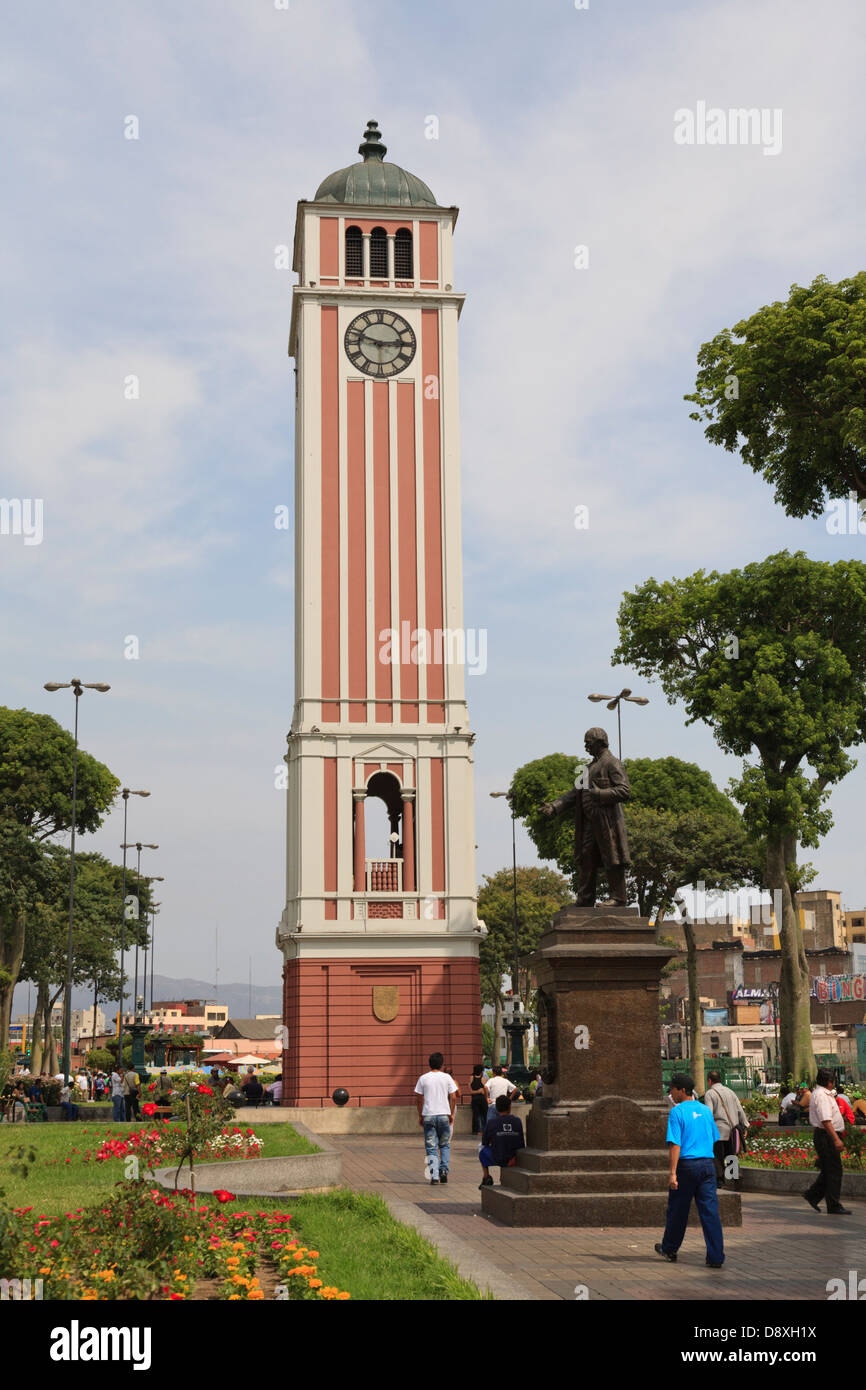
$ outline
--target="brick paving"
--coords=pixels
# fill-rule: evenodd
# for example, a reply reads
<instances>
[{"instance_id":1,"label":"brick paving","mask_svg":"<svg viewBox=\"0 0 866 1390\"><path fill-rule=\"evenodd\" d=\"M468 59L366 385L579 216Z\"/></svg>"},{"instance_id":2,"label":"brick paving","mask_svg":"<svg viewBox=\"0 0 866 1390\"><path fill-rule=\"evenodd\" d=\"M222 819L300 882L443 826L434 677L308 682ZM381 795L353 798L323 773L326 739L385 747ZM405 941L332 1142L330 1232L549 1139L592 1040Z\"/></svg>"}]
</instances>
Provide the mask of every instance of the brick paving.
<instances>
[{"instance_id":1,"label":"brick paving","mask_svg":"<svg viewBox=\"0 0 866 1390\"><path fill-rule=\"evenodd\" d=\"M707 1269L701 1229L690 1227L676 1265L661 1260L651 1248L662 1234L651 1229L511 1228L481 1214L476 1140L459 1137L452 1142L452 1172L447 1185L434 1188L424 1179L424 1148L420 1128L417 1136L327 1136L343 1152L342 1181L349 1187L379 1192L400 1219L413 1224L469 1277L501 1299L575 1300L576 1285L586 1286L590 1300L827 1300L826 1282L855 1270L866 1276L866 1202L842 1197L853 1214L845 1218L814 1214L799 1195L742 1194L743 1226L725 1233L726 1263L721 1271ZM812 1179L804 1172L803 1189Z\"/></svg>"}]
</instances>

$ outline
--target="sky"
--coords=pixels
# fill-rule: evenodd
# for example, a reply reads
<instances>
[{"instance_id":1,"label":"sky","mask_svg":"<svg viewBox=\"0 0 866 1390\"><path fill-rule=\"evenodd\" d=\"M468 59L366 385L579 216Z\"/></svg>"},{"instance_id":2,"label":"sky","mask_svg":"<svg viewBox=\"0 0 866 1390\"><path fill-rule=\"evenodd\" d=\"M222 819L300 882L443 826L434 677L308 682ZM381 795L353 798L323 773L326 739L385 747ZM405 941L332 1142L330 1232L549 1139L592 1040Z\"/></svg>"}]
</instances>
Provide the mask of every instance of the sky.
<instances>
[{"instance_id":1,"label":"sky","mask_svg":"<svg viewBox=\"0 0 866 1390\"><path fill-rule=\"evenodd\" d=\"M47 712L71 728L72 694L44 692L45 680L109 681L112 691L81 698L81 745L150 799L130 801L129 839L156 842L141 868L160 875L157 971L212 979L217 930L220 978L276 982L282 963L273 941L284 898L284 794L274 786L292 714L292 532L274 528L274 508L292 502L292 365L286 354L293 272L277 268L277 248L292 244L295 208L332 171L353 162L368 117L378 118L389 155L461 211L455 233L455 287L468 295L461 319L460 390L466 627L487 630L487 672L467 679L475 749L478 878L511 862L511 825L501 791L518 765L552 751L575 753L598 713L585 695L629 685L651 702L624 712L625 756L679 756L707 768L722 787L740 768L653 685L611 665L620 596L645 580L740 566L786 548L820 559L866 558L866 537L829 535L825 519L789 520L740 458L707 443L686 402L701 342L822 273L835 280L862 270L866 15L857 1L735 0L721 9L703 4L552 0L357 6L338 0L110 0L8 8L0 57L6 122L0 494L43 501L42 543L0 534L1 704ZM830 799L835 823L813 860L817 887L836 889L851 908L866 904L863 831L864 759ZM776 112L775 144L677 144L675 112L699 105ZM120 857L122 813L78 844ZM537 862L518 827L518 862ZM575 529L577 506L589 507L589 527Z\"/></svg>"}]
</instances>

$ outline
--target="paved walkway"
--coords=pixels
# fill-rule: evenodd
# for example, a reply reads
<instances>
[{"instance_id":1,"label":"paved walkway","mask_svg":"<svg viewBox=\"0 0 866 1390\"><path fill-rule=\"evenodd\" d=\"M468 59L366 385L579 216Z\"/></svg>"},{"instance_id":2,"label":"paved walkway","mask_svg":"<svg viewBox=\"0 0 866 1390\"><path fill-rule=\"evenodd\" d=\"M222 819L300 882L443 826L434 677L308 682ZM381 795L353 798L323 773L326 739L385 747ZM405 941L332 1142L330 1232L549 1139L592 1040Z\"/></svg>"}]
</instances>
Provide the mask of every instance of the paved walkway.
<instances>
[{"instance_id":1,"label":"paved walkway","mask_svg":"<svg viewBox=\"0 0 866 1390\"><path fill-rule=\"evenodd\" d=\"M743 1226L725 1233L727 1262L721 1272L707 1269L701 1230L690 1227L675 1266L657 1257L652 1248L662 1233L649 1229L511 1228L481 1214L476 1140L457 1138L452 1145L452 1174L447 1186L432 1188L424 1177L424 1148L420 1128L417 1136L328 1136L343 1153L342 1181L349 1186L381 1193L399 1219L416 1225L462 1273L501 1299L576 1299L576 1286L584 1286L590 1299L682 1300L711 1298L726 1300L827 1300L827 1280L839 1277L847 1282L849 1269L866 1276L866 1202L843 1199L854 1213L846 1218L814 1214L798 1195L742 1194Z\"/></svg>"}]
</instances>

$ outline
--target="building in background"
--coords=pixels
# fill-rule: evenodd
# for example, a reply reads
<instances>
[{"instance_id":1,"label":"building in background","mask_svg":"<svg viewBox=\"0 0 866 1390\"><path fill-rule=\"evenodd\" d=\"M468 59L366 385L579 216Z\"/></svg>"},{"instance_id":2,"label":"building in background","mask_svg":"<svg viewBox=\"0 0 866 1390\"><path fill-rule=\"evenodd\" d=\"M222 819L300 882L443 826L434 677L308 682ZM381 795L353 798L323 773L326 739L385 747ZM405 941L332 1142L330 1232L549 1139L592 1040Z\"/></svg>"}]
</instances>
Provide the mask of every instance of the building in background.
<instances>
[{"instance_id":1,"label":"building in background","mask_svg":"<svg viewBox=\"0 0 866 1390\"><path fill-rule=\"evenodd\" d=\"M236 1057L252 1054L268 1059L281 1057L282 1051L282 1026L279 1017L267 1016L253 1019L233 1018L227 1021L214 1036L214 1043L219 1045L221 1053Z\"/></svg>"},{"instance_id":2,"label":"building in background","mask_svg":"<svg viewBox=\"0 0 866 1390\"><path fill-rule=\"evenodd\" d=\"M849 946L858 945L866 946L866 909L859 909L843 911L845 937Z\"/></svg>"},{"instance_id":3,"label":"building in background","mask_svg":"<svg viewBox=\"0 0 866 1390\"><path fill-rule=\"evenodd\" d=\"M277 941L284 959L284 1104L328 1106L335 1087L346 1088L352 1105L408 1105L429 1053L441 1049L455 1075L468 1075L482 1053L474 842L473 741L466 701L466 668L482 669L482 636L463 629L457 338L463 295L454 289L452 238L458 209L441 205L420 179L388 161L375 122L370 122L359 150L363 160L325 178L313 199L298 204L294 243L295 285L289 347L295 365L295 701L287 752L287 888Z\"/></svg>"},{"instance_id":4,"label":"building in background","mask_svg":"<svg viewBox=\"0 0 866 1390\"><path fill-rule=\"evenodd\" d=\"M797 893L796 898L806 950L845 949L847 944L844 918L841 906L841 895L838 891L815 889Z\"/></svg>"},{"instance_id":5,"label":"building in background","mask_svg":"<svg viewBox=\"0 0 866 1390\"><path fill-rule=\"evenodd\" d=\"M142 1015L143 1020L150 1024L155 1034L212 1034L226 1023L228 1016L228 1005L219 1002L197 999L181 1000L155 1001L152 1007ZM125 1013L124 1025L134 1022L134 1013Z\"/></svg>"},{"instance_id":6,"label":"building in background","mask_svg":"<svg viewBox=\"0 0 866 1390\"><path fill-rule=\"evenodd\" d=\"M88 1008L73 1010L71 1018L71 1036L74 1043L92 1038L94 1034L94 1014L93 1005ZM52 1029L62 1029L63 1023L63 1004L58 1004L52 1009L51 1018ZM104 1034L106 1030L106 1016L103 1009L97 1006L96 1015L96 1035Z\"/></svg>"}]
</instances>

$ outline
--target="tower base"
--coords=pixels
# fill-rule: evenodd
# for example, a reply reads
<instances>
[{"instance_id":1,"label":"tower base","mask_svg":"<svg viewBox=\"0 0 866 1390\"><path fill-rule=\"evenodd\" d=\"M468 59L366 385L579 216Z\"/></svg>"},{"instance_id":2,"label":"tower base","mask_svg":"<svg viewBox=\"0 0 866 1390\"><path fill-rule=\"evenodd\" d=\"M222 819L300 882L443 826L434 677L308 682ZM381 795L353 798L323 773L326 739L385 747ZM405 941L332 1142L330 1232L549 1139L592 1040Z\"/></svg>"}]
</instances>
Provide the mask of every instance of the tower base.
<instances>
[{"instance_id":1,"label":"tower base","mask_svg":"<svg viewBox=\"0 0 866 1390\"><path fill-rule=\"evenodd\" d=\"M416 1079L427 1070L429 1054L439 1051L462 1091L467 1089L473 1065L481 1060L480 992L477 956L365 957L292 959L284 965L284 1017L286 1047L283 1060L283 1106L333 1108L332 1094L338 1087L349 1092L347 1107L414 1107Z\"/></svg>"}]
</instances>

